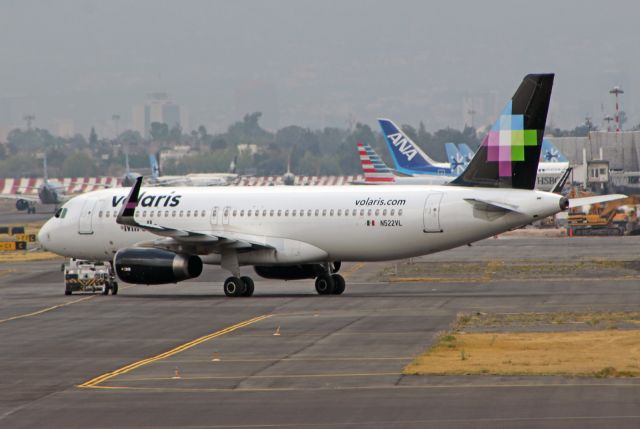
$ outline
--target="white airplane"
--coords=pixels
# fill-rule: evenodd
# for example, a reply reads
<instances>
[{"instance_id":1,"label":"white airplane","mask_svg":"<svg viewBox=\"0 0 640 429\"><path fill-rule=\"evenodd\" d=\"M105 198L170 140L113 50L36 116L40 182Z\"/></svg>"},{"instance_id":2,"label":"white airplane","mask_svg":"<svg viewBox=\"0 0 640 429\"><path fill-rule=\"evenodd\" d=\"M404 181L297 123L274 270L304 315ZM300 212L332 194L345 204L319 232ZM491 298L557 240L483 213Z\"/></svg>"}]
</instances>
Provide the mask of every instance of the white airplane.
<instances>
[{"instance_id":1,"label":"white airplane","mask_svg":"<svg viewBox=\"0 0 640 429\"><path fill-rule=\"evenodd\" d=\"M240 277L240 265L253 265L257 274L263 277L284 280L314 278L318 294L341 294L345 287L344 278L337 273L342 261L383 261L424 255L471 243L522 226L573 207L618 199L624 195L596 196L569 200L561 195L535 190L536 173L553 80L553 74L527 75L498 121L508 139L499 138L495 147L486 140L467 168L452 184L444 186L406 186L268 187L146 188L141 192L141 177L131 189L109 189L81 195L67 202L60 214L47 222L39 233L40 241L46 249L65 256L83 259L111 261L118 277L125 282L141 284L173 283L199 276L204 263L218 265L232 274L223 284L226 296L251 296L255 290L251 276Z\"/></svg>"},{"instance_id":2,"label":"white airplane","mask_svg":"<svg viewBox=\"0 0 640 429\"><path fill-rule=\"evenodd\" d=\"M236 157L233 158L230 164L228 173L195 173L179 176L171 176L161 175L159 163L155 155L149 154L151 170L151 176L149 179L149 183L154 186L227 186L234 182L238 176L236 172Z\"/></svg>"},{"instance_id":3,"label":"white airplane","mask_svg":"<svg viewBox=\"0 0 640 429\"><path fill-rule=\"evenodd\" d=\"M37 189L37 196L18 194L0 194L0 199L11 199L16 201L15 207L19 211L25 211L29 214L36 213L35 203L39 202L44 205L53 205L56 207L68 200L70 197L66 195L66 189L62 184L55 180L48 179L47 162L46 154L43 160L44 179L42 183Z\"/></svg>"}]
</instances>

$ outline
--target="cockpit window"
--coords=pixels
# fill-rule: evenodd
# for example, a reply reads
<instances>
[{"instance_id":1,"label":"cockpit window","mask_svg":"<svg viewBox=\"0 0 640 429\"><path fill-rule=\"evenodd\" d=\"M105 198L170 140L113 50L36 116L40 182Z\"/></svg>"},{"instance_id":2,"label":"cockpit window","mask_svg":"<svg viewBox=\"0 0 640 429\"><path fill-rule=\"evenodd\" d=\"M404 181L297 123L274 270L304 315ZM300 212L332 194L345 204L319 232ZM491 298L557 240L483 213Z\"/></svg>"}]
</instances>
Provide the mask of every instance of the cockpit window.
<instances>
[{"instance_id":1,"label":"cockpit window","mask_svg":"<svg viewBox=\"0 0 640 429\"><path fill-rule=\"evenodd\" d=\"M67 210L66 208L60 208L58 209L57 209L54 215L54 217L59 218L63 218L66 216Z\"/></svg>"}]
</instances>

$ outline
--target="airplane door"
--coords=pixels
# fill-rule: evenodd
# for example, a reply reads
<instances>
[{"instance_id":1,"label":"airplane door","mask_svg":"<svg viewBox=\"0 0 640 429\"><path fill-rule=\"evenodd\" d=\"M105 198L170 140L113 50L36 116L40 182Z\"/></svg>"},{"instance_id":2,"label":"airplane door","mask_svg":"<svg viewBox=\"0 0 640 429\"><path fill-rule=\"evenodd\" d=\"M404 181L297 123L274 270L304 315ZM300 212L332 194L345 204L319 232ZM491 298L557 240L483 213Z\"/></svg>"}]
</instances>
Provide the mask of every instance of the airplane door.
<instances>
[{"instance_id":1,"label":"airplane door","mask_svg":"<svg viewBox=\"0 0 640 429\"><path fill-rule=\"evenodd\" d=\"M438 233L443 232L440 225L440 205L443 195L441 192L433 192L428 195L425 202L423 215L424 233Z\"/></svg>"},{"instance_id":2,"label":"airplane door","mask_svg":"<svg viewBox=\"0 0 640 429\"><path fill-rule=\"evenodd\" d=\"M93 234L93 224L92 220L95 209L99 200L91 198L86 200L82 208L79 219L78 230L78 234Z\"/></svg>"},{"instance_id":3,"label":"airplane door","mask_svg":"<svg viewBox=\"0 0 640 429\"><path fill-rule=\"evenodd\" d=\"M218 225L220 221L220 208L216 206L217 207L213 207L210 221L212 225Z\"/></svg>"},{"instance_id":4,"label":"airplane door","mask_svg":"<svg viewBox=\"0 0 640 429\"><path fill-rule=\"evenodd\" d=\"M229 207L225 207L223 210L222 220L222 224L224 225L228 225L229 223L229 219L231 208Z\"/></svg>"}]
</instances>

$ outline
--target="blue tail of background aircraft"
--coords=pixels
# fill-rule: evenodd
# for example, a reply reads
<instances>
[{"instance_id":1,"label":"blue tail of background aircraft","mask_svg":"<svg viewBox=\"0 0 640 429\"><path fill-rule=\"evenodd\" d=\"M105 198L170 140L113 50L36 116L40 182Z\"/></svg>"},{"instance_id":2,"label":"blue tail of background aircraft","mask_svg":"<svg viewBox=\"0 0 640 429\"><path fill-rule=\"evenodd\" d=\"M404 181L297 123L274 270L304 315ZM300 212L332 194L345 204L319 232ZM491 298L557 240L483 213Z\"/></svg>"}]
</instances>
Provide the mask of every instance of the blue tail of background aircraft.
<instances>
[{"instance_id":1,"label":"blue tail of background aircraft","mask_svg":"<svg viewBox=\"0 0 640 429\"><path fill-rule=\"evenodd\" d=\"M473 157L475 153L474 152L466 143L461 143L463 144L458 144L458 148L464 158L465 162L465 165L469 163Z\"/></svg>"},{"instance_id":2,"label":"blue tail of background aircraft","mask_svg":"<svg viewBox=\"0 0 640 429\"><path fill-rule=\"evenodd\" d=\"M454 143L445 143L445 148L450 166L451 170L457 175L461 174L465 168L468 163L463 155L458 149Z\"/></svg>"},{"instance_id":3,"label":"blue tail of background aircraft","mask_svg":"<svg viewBox=\"0 0 640 429\"><path fill-rule=\"evenodd\" d=\"M149 158L151 169L151 179L153 180L157 179L160 175L160 169L156 156L152 154L149 154Z\"/></svg>"},{"instance_id":4,"label":"blue tail of background aircraft","mask_svg":"<svg viewBox=\"0 0 640 429\"><path fill-rule=\"evenodd\" d=\"M547 139L543 139L541 151L541 162L569 162L568 158L563 154L559 150L556 146Z\"/></svg>"},{"instance_id":5,"label":"blue tail of background aircraft","mask_svg":"<svg viewBox=\"0 0 640 429\"><path fill-rule=\"evenodd\" d=\"M424 153L398 126L388 119L378 119L384 137L391 154L396 170L406 174L456 175L451 169L448 163L439 163L433 160Z\"/></svg>"}]
</instances>

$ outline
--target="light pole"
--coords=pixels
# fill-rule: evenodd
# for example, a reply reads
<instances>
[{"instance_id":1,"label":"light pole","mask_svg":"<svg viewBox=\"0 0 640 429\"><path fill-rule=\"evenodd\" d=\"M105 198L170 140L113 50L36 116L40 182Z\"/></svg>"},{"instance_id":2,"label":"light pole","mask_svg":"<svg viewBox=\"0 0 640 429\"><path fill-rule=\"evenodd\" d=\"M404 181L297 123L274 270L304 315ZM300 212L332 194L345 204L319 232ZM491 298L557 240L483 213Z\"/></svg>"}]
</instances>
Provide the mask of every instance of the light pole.
<instances>
[{"instance_id":1,"label":"light pole","mask_svg":"<svg viewBox=\"0 0 640 429\"><path fill-rule=\"evenodd\" d=\"M614 86L609 92L610 94L614 94L616 102L615 101L616 116L615 114L616 126L616 132L620 132L619 113L619 95L624 93L624 91L618 86Z\"/></svg>"},{"instance_id":2,"label":"light pole","mask_svg":"<svg viewBox=\"0 0 640 429\"><path fill-rule=\"evenodd\" d=\"M32 128L32 122L36 119L35 115L31 114L27 114L22 118L26 121L27 125L27 130L29 130L29 132Z\"/></svg>"},{"instance_id":3,"label":"light pole","mask_svg":"<svg viewBox=\"0 0 640 429\"><path fill-rule=\"evenodd\" d=\"M610 122L611 122L615 119L612 116L608 115L607 115L602 119L606 122L607 126L607 131L611 131L610 126Z\"/></svg>"}]
</instances>

